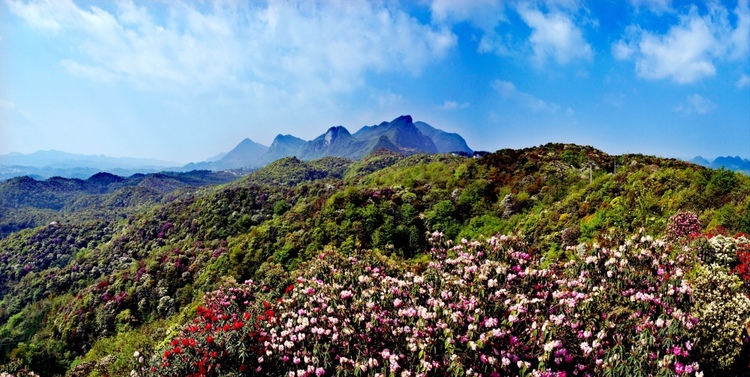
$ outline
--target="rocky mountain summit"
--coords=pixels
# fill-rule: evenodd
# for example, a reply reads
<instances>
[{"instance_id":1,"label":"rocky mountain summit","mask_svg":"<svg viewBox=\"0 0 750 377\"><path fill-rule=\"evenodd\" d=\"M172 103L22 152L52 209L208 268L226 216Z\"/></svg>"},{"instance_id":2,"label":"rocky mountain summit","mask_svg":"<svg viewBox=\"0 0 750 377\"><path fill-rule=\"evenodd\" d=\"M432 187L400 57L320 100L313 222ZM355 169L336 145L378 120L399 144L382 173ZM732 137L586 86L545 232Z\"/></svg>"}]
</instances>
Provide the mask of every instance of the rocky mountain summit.
<instances>
[{"instance_id":1,"label":"rocky mountain summit","mask_svg":"<svg viewBox=\"0 0 750 377\"><path fill-rule=\"evenodd\" d=\"M423 122L414 122L410 115L403 115L389 122L383 122L377 125L365 126L353 134L342 125L329 128L326 132L312 140L306 141L291 135L278 135L269 147L262 149L262 145L246 139L221 159L213 162L204 162L185 166L190 169L198 168L215 170L245 168L259 168L284 157L296 157L302 160L314 160L326 157L342 157L354 160L359 160L376 150L385 149L404 155L423 153L445 153L456 152L469 154L473 152L459 134L442 131Z\"/></svg>"}]
</instances>

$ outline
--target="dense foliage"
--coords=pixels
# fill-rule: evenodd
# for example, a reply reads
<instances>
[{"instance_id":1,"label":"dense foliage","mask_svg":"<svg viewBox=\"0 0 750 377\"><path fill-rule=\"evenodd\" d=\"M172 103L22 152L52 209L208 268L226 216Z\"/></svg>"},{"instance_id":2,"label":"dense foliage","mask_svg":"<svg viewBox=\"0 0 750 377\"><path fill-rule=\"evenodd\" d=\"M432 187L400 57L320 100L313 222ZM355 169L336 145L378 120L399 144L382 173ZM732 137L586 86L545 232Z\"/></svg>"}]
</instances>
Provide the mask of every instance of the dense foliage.
<instances>
[{"instance_id":1,"label":"dense foliage","mask_svg":"<svg viewBox=\"0 0 750 377\"><path fill-rule=\"evenodd\" d=\"M747 283L750 278L750 246L741 232L750 233L750 179L741 173L703 168L675 160L636 155L611 156L589 147L551 144L522 150L503 150L478 158L444 155L399 156L381 151L356 162L334 157L309 162L287 157L224 186L197 189L173 187L164 177L155 177L148 190L125 186L114 191L70 196L61 208L37 208L40 220L50 213L66 213L56 223L12 233L0 241L0 363L7 372L22 376L28 366L43 376L127 375L246 374L363 374L411 371L433 374L551 373L629 375L640 370L652 375L737 374L747 351ZM444 239L434 245L428 235L437 230ZM457 241L456 249L442 242Z\"/></svg>"},{"instance_id":2,"label":"dense foliage","mask_svg":"<svg viewBox=\"0 0 750 377\"><path fill-rule=\"evenodd\" d=\"M0 239L13 232L67 219L78 222L82 219L102 218L111 219L133 213L140 208L171 200L177 195L181 195L180 189L228 183L236 179L236 174L226 172L193 171L182 173L173 173L137 174L126 178L107 173L98 173L85 180L53 177L41 182L29 177L18 177L0 183Z\"/></svg>"}]
</instances>

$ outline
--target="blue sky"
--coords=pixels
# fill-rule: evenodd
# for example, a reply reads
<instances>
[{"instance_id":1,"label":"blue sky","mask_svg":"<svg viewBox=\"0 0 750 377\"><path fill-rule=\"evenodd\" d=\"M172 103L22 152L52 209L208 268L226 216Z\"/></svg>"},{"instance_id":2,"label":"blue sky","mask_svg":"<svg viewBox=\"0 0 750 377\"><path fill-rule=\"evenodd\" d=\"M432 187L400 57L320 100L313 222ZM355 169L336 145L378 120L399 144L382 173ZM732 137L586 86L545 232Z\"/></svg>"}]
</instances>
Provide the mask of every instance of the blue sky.
<instances>
[{"instance_id":1,"label":"blue sky","mask_svg":"<svg viewBox=\"0 0 750 377\"><path fill-rule=\"evenodd\" d=\"M569 142L594 146L611 154L640 153L671 157L737 155L750 158L750 9L747 1L693 2L663 0L529 1L466 0L380 1L142 1L0 0L0 154L54 149L73 153L152 158L178 162L200 161L229 150L246 137L269 146L276 134L290 134L310 140L338 124L352 131L406 114L447 131L461 133L474 150L529 147L550 142Z\"/></svg>"}]
</instances>

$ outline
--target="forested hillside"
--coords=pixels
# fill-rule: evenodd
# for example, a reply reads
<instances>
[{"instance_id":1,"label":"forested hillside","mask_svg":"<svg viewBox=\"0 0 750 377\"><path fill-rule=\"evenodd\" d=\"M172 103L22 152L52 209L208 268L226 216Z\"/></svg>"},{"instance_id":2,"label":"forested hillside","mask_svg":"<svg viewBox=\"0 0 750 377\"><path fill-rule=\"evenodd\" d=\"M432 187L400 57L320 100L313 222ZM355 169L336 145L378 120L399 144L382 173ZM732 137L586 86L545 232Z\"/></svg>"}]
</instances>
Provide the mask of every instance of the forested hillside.
<instances>
[{"instance_id":1,"label":"forested hillside","mask_svg":"<svg viewBox=\"0 0 750 377\"><path fill-rule=\"evenodd\" d=\"M77 221L94 218L107 218L112 219L134 213L140 208L170 201L178 196L191 194L196 188L227 183L236 179L238 175L228 172L213 172L204 170L181 173L170 173L135 174L129 177L121 177L113 174L102 172L93 175L86 180L55 177L40 181L27 177L19 177L0 182L0 239L13 232L48 224L54 221L68 220Z\"/></svg>"},{"instance_id":2,"label":"forested hillside","mask_svg":"<svg viewBox=\"0 0 750 377\"><path fill-rule=\"evenodd\" d=\"M310 162L286 157L234 181L198 190L164 175L125 187L116 176L97 176L107 190L94 192L90 181L85 195L66 196L78 186L47 193L26 178L7 181L0 205L28 205L26 224L49 224L27 229L3 215L5 239L0 240L0 369L21 377L32 371L43 376L254 375L409 375L638 375L742 375L748 366L750 306L746 282L750 279L750 241L736 233L750 233L750 176L726 170L714 170L677 160L638 155L611 156L593 148L564 144L552 144L520 150L504 149L476 159L447 154L401 156L381 149L358 161L332 156ZM51 214L66 213L50 224Z\"/></svg>"}]
</instances>

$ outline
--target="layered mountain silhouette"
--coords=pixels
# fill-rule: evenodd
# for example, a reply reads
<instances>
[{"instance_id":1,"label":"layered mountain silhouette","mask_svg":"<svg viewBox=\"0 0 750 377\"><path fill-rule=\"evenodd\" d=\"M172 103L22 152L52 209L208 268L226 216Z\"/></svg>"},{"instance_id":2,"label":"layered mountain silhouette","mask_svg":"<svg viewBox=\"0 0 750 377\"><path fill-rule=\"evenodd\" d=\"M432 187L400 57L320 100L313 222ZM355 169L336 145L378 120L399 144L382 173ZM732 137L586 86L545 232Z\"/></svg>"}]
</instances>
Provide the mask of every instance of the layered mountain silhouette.
<instances>
[{"instance_id":1,"label":"layered mountain silhouette","mask_svg":"<svg viewBox=\"0 0 750 377\"><path fill-rule=\"evenodd\" d=\"M712 162L700 156L697 156L689 161L695 164L716 169L723 168L735 171L741 171L750 174L750 160L742 158L738 156L722 156L715 158Z\"/></svg>"},{"instance_id":2,"label":"layered mountain silhouette","mask_svg":"<svg viewBox=\"0 0 750 377\"><path fill-rule=\"evenodd\" d=\"M238 169L248 167L247 161L256 161L270 148L246 138L232 150L221 155L220 158L198 163L192 163L185 166L182 170L215 170Z\"/></svg>"},{"instance_id":3,"label":"layered mountain silhouette","mask_svg":"<svg viewBox=\"0 0 750 377\"><path fill-rule=\"evenodd\" d=\"M280 135L282 134L276 136L276 137L267 151L256 161L247 161L248 166L261 167L266 165L272 162L285 157L294 156L306 142L302 139L291 135Z\"/></svg>"},{"instance_id":4,"label":"layered mountain silhouette","mask_svg":"<svg viewBox=\"0 0 750 377\"><path fill-rule=\"evenodd\" d=\"M472 151L460 135L439 130L423 122L414 122L411 116L403 115L390 122L383 122L377 125L365 126L352 135L344 126L331 127L325 133L310 141L306 141L291 135L278 135L269 147L265 147L248 139L245 140L219 160L187 165L186 169L196 168L213 170L247 168L259 168L279 159L287 157L296 157L302 160L314 160L324 157L343 157L353 160L358 160L377 150L384 149L404 155L420 153L445 153L456 152L470 155Z\"/></svg>"},{"instance_id":5,"label":"layered mountain silhouette","mask_svg":"<svg viewBox=\"0 0 750 377\"><path fill-rule=\"evenodd\" d=\"M410 115L403 115L391 121L364 127L352 134L344 126L331 127L323 134L312 140L307 141L291 135L278 134L269 147L247 138L243 140L233 149L201 162L191 163L181 167L174 163L155 160L128 158L112 158L105 156L76 155L57 151L42 151L27 155L16 153L0 156L0 181L24 175L40 180L56 176L83 179L104 171L122 176L128 176L139 173L156 173L162 171L177 171L210 170L214 171L259 169L282 158L295 157L306 162L326 157L342 157L352 160L360 160L374 151L385 150L402 155L422 153L457 153L468 155L474 153L459 134L446 132L419 121L415 122Z\"/></svg>"},{"instance_id":6,"label":"layered mountain silhouette","mask_svg":"<svg viewBox=\"0 0 750 377\"><path fill-rule=\"evenodd\" d=\"M105 171L122 176L128 176L138 173L153 173L166 170L171 170L180 165L176 162L160 161L162 160L122 157L110 157L102 155L89 155L75 154L53 150L39 151L30 154L12 153L0 155L0 181L21 176L28 176L41 180L56 176L71 178L85 179L97 173Z\"/></svg>"}]
</instances>

